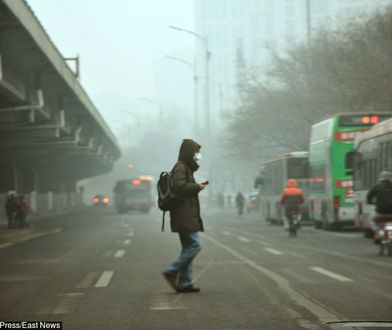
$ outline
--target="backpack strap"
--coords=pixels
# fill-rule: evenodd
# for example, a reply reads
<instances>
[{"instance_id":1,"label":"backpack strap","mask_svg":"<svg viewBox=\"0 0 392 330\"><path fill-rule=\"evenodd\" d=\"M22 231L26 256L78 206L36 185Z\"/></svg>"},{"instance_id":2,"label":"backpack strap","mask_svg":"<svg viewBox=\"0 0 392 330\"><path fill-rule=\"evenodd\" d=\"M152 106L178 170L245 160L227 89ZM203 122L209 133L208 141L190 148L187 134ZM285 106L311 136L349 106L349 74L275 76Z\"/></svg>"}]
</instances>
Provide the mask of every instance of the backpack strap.
<instances>
[{"instance_id":1,"label":"backpack strap","mask_svg":"<svg viewBox=\"0 0 392 330\"><path fill-rule=\"evenodd\" d=\"M165 219L165 215L166 211L163 211L162 224L162 226L161 231L164 232Z\"/></svg>"}]
</instances>

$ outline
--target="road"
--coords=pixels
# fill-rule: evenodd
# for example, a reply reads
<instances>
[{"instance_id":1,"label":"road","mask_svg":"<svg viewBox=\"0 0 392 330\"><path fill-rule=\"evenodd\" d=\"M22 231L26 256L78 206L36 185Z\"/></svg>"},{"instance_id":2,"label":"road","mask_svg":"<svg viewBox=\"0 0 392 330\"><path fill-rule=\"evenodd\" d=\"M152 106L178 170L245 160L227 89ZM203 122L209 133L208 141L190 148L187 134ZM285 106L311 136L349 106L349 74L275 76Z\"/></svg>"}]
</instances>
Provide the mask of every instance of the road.
<instances>
[{"instance_id":1,"label":"road","mask_svg":"<svg viewBox=\"0 0 392 330\"><path fill-rule=\"evenodd\" d=\"M178 254L180 246L177 236L167 228L163 234L160 230L161 213L154 211L149 214L130 213L126 215L117 215L111 207L94 207L65 216L43 220L34 224L34 229L20 239L12 238L11 242L0 244L0 321L54 320L63 322L63 329L284 329L346 329L350 328L361 329L392 328L392 257L377 257L377 247L357 232L326 232L308 226L301 229L298 238L289 238L281 226L265 224L253 213L238 219L233 209L219 209L203 210L203 216L206 229L203 235L203 249L195 261L194 279L201 292L190 294L178 294L171 290L161 275L161 270ZM366 321L362 325L331 322ZM391 323L375 323L387 320Z\"/></svg>"}]
</instances>

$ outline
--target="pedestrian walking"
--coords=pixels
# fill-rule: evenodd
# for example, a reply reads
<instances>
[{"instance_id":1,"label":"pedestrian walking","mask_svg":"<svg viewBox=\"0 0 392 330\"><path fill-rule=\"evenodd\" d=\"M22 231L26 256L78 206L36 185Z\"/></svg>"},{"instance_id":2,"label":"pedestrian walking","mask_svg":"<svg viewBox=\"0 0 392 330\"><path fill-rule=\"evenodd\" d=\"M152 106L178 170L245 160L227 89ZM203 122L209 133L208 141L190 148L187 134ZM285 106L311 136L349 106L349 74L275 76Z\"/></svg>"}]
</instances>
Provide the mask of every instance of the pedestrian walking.
<instances>
[{"instance_id":1,"label":"pedestrian walking","mask_svg":"<svg viewBox=\"0 0 392 330\"><path fill-rule=\"evenodd\" d=\"M201 157L200 151L201 147L198 143L190 139L184 139L180 148L178 160L172 170L172 174L174 185L174 191L181 199L180 205L170 212L170 222L172 232L178 233L182 248L179 257L166 268L163 272L165 278L171 287L179 293L190 293L199 292L200 288L195 287L192 282L193 264L194 259L200 251L202 244L199 232L204 231L203 224L200 214L200 205L198 195L207 186L208 182L196 183L194 177L194 173L198 170Z\"/></svg>"},{"instance_id":2,"label":"pedestrian walking","mask_svg":"<svg viewBox=\"0 0 392 330\"><path fill-rule=\"evenodd\" d=\"M26 197L22 195L21 194L18 198L18 206L17 210L16 219L18 220L20 229L21 228L26 227L28 227L28 224L26 220L27 216L30 211L30 206L27 201Z\"/></svg>"},{"instance_id":3,"label":"pedestrian walking","mask_svg":"<svg viewBox=\"0 0 392 330\"><path fill-rule=\"evenodd\" d=\"M10 192L6 200L5 206L6 214L6 215L8 219L8 228L13 228L13 227L15 223L16 217L18 210L18 200L14 192Z\"/></svg>"},{"instance_id":4,"label":"pedestrian walking","mask_svg":"<svg viewBox=\"0 0 392 330\"><path fill-rule=\"evenodd\" d=\"M241 192L239 191L237 194L235 199L238 212L238 215L241 216L242 216L244 208L245 198Z\"/></svg>"}]
</instances>

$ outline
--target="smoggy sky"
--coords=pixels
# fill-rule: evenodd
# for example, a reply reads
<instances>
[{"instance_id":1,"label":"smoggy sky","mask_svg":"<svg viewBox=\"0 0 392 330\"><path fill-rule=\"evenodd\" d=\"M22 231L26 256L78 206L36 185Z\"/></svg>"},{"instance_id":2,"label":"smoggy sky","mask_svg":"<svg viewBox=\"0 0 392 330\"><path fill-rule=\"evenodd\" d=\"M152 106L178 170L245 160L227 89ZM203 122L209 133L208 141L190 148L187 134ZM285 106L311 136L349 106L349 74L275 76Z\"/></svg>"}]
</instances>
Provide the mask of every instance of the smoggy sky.
<instances>
[{"instance_id":1,"label":"smoggy sky","mask_svg":"<svg viewBox=\"0 0 392 330\"><path fill-rule=\"evenodd\" d=\"M193 0L66 0L28 0L29 4L55 44L64 57L72 57L79 53L81 58L81 83L105 119L114 127L121 121L133 119L120 111L141 112L147 115L156 115L157 109L151 104L137 100L141 97L156 99L156 78L157 64L165 66L164 55L178 53L192 53L194 39L189 35L169 29L167 25L174 25L189 29L194 29ZM168 59L167 64L168 68L173 65Z\"/></svg>"}]
</instances>

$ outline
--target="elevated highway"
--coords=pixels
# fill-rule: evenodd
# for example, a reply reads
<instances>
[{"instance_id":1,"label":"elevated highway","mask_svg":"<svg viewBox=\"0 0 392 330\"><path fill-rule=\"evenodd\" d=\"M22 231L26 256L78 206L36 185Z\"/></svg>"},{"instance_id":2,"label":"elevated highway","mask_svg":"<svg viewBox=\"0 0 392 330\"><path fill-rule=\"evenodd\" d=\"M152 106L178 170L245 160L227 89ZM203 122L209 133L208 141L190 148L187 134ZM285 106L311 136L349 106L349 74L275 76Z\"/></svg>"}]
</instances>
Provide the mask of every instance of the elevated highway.
<instances>
[{"instance_id":1,"label":"elevated highway","mask_svg":"<svg viewBox=\"0 0 392 330\"><path fill-rule=\"evenodd\" d=\"M0 0L0 195L0 203L6 192L11 190L30 196L31 203L36 212L40 211L40 204L47 209L54 208L56 196L62 201L59 206L65 208L77 203L76 181L108 172L112 169L113 164L120 156L120 150L114 135L79 82L27 3L23 0ZM40 203L40 199L49 199L47 203Z\"/></svg>"}]
</instances>

